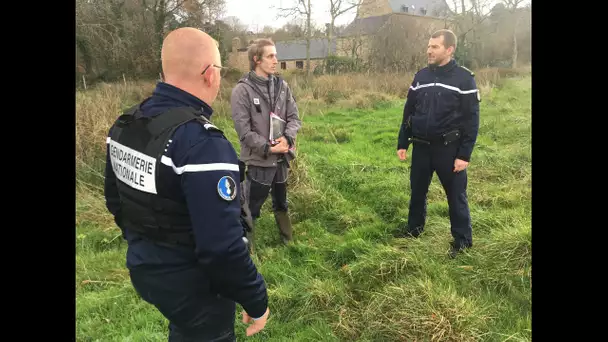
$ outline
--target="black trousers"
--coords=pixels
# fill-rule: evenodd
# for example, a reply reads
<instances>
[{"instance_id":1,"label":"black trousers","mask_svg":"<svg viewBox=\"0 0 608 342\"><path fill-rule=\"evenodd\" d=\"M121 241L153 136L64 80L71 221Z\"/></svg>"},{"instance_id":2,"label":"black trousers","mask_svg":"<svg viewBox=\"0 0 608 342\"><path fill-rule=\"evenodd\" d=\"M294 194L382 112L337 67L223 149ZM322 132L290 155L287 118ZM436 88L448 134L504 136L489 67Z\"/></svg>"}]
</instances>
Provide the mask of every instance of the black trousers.
<instances>
[{"instance_id":1,"label":"black trousers","mask_svg":"<svg viewBox=\"0 0 608 342\"><path fill-rule=\"evenodd\" d=\"M287 193L287 182L288 166L286 162L282 162L276 167L267 168L265 167L249 166L246 173L247 180L246 195L251 213L251 215L254 220L260 217L261 208L270 193L272 200L272 206L274 211L288 212Z\"/></svg>"},{"instance_id":2,"label":"black trousers","mask_svg":"<svg viewBox=\"0 0 608 342\"><path fill-rule=\"evenodd\" d=\"M447 197L451 227L451 231L456 247L463 246L472 246L472 228L467 196L467 174L466 169L457 173L453 171L459 144L453 143L446 145L439 143L426 144L419 142L414 142L410 177L411 197L409 209L408 228L410 232L422 232L425 224L427 209L427 196L433 173L436 172L443 187Z\"/></svg>"},{"instance_id":3,"label":"black trousers","mask_svg":"<svg viewBox=\"0 0 608 342\"><path fill-rule=\"evenodd\" d=\"M236 304L230 300L216 296L207 289L208 281L199 269L191 268L167 272L160 272L156 270L139 269L130 271L131 282L142 299L156 307L169 322L168 342L231 342L236 341L234 330Z\"/></svg>"}]
</instances>

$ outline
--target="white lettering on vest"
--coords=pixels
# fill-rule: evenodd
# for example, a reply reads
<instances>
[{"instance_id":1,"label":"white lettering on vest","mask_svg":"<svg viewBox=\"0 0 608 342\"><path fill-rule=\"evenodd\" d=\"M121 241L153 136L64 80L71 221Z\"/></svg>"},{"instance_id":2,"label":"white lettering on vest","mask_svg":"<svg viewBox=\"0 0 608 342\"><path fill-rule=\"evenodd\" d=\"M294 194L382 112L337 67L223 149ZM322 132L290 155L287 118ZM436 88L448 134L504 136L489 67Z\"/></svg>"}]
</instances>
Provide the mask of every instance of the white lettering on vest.
<instances>
[{"instance_id":1,"label":"white lettering on vest","mask_svg":"<svg viewBox=\"0 0 608 342\"><path fill-rule=\"evenodd\" d=\"M113 169L117 179L127 184L135 189L149 193L156 194L156 186L155 173L156 159L109 139L109 143L110 157Z\"/></svg>"}]
</instances>

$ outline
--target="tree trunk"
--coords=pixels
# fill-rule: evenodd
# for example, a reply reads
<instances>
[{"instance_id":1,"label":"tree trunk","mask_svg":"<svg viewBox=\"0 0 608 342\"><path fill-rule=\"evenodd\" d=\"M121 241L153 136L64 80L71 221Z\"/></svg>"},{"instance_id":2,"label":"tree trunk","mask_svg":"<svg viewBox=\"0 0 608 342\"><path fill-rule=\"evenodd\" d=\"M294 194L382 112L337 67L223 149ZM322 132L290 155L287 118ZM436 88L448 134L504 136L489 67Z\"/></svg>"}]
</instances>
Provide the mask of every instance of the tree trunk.
<instances>
[{"instance_id":1,"label":"tree trunk","mask_svg":"<svg viewBox=\"0 0 608 342\"><path fill-rule=\"evenodd\" d=\"M311 7L310 0L308 0L307 5L307 25L306 46L306 67L307 77L309 77L311 73L310 66L310 43L312 31L311 26Z\"/></svg>"},{"instance_id":2,"label":"tree trunk","mask_svg":"<svg viewBox=\"0 0 608 342\"><path fill-rule=\"evenodd\" d=\"M327 44L328 53L327 53L329 56L331 44L331 40L333 35L334 26L335 18L332 18L330 24L328 31L328 36L327 41L328 39L328 46Z\"/></svg>"},{"instance_id":3,"label":"tree trunk","mask_svg":"<svg viewBox=\"0 0 608 342\"><path fill-rule=\"evenodd\" d=\"M512 68L516 68L517 66L518 49L517 48L517 35L518 17L517 13L514 13L515 17L516 15L515 22L513 32L513 42L512 61Z\"/></svg>"},{"instance_id":4,"label":"tree trunk","mask_svg":"<svg viewBox=\"0 0 608 342\"><path fill-rule=\"evenodd\" d=\"M160 0L157 8L155 8L156 13L154 13L155 23L155 33L159 51L162 47L162 45L164 38L164 28L166 19L166 15L165 11L166 9L165 0ZM158 64L159 70L163 69L162 68L162 63L159 57Z\"/></svg>"}]
</instances>

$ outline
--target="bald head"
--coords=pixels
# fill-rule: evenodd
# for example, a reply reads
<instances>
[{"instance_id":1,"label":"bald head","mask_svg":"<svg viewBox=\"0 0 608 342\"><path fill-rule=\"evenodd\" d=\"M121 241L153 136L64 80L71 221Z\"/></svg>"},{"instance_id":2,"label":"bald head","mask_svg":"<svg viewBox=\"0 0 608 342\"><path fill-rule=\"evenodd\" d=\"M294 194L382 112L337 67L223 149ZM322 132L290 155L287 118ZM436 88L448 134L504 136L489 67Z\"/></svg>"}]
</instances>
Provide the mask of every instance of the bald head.
<instances>
[{"instance_id":1,"label":"bald head","mask_svg":"<svg viewBox=\"0 0 608 342\"><path fill-rule=\"evenodd\" d=\"M221 65L221 60L217 42L205 32L195 28L186 27L177 29L169 33L164 40L161 52L161 56L164 78L166 82L183 89L201 98L200 94L194 94L204 88L210 88L219 87L219 73L215 68L211 67L205 72L205 75L201 75L202 71L208 66L212 64L217 65ZM214 100L217 93L217 89L215 89Z\"/></svg>"},{"instance_id":2,"label":"bald head","mask_svg":"<svg viewBox=\"0 0 608 342\"><path fill-rule=\"evenodd\" d=\"M161 55L163 72L166 79L188 80L200 74L207 64L219 64L219 51L214 39L207 34L197 29L187 27L177 29L168 34L164 40Z\"/></svg>"}]
</instances>

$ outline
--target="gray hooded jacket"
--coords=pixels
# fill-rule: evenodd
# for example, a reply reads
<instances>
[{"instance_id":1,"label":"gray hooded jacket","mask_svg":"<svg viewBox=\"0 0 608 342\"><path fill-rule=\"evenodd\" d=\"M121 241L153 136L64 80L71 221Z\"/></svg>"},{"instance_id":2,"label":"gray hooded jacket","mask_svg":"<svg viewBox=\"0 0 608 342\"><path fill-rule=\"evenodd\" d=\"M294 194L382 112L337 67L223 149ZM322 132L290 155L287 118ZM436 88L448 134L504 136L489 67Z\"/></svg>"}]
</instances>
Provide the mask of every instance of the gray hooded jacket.
<instances>
[{"instance_id":1,"label":"gray hooded jacket","mask_svg":"<svg viewBox=\"0 0 608 342\"><path fill-rule=\"evenodd\" d=\"M247 73L239 81L232 91L231 99L232 117L241 144L240 159L248 165L267 167L277 166L278 159L282 155L270 153L269 131L270 127L270 112L272 111L286 122L284 134L291 145L295 144L295 138L301 126L298 109L287 82L276 76L271 77L273 84L266 84L266 90L259 81L254 80L252 73ZM295 154L287 153L285 157L288 162L295 158ZM268 95L273 90L273 94L269 100ZM275 110L271 110L270 101L273 105Z\"/></svg>"}]
</instances>

